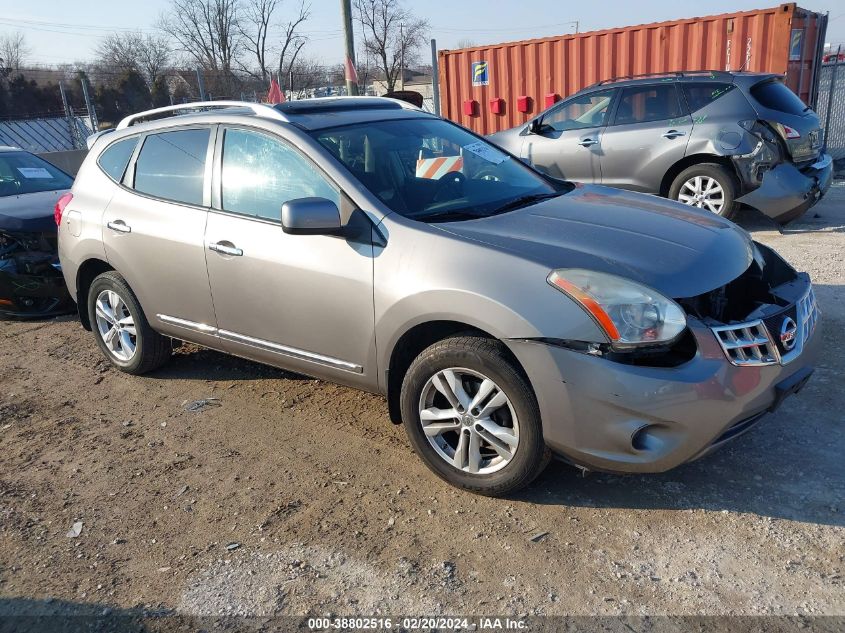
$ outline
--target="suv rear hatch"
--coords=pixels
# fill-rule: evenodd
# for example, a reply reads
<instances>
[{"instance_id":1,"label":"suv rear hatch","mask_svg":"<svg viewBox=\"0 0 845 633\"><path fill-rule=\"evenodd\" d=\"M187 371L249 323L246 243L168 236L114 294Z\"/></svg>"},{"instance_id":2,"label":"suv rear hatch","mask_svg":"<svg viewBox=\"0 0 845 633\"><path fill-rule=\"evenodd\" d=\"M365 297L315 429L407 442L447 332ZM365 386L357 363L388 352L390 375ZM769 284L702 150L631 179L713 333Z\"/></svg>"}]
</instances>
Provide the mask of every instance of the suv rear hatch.
<instances>
[{"instance_id":1,"label":"suv rear hatch","mask_svg":"<svg viewBox=\"0 0 845 633\"><path fill-rule=\"evenodd\" d=\"M822 134L818 115L789 89L779 77L773 76L764 79L750 87L750 100L760 119L769 123L782 137L793 162L802 167L805 163L813 162L820 156L822 145Z\"/></svg>"}]
</instances>

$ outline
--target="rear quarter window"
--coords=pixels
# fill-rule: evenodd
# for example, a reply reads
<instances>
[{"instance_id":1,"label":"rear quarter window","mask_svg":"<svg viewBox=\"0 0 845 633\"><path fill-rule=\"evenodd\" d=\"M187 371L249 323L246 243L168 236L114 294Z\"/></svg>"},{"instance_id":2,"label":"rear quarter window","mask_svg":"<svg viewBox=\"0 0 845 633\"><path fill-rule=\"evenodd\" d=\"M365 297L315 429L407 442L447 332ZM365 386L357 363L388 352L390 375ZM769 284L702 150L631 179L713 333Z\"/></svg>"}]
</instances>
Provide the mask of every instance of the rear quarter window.
<instances>
[{"instance_id":1,"label":"rear quarter window","mask_svg":"<svg viewBox=\"0 0 845 633\"><path fill-rule=\"evenodd\" d=\"M766 108L794 115L801 115L806 112L807 107L802 100L785 85L781 81L775 80L769 80L754 85L750 91L753 98L761 105Z\"/></svg>"},{"instance_id":2,"label":"rear quarter window","mask_svg":"<svg viewBox=\"0 0 845 633\"><path fill-rule=\"evenodd\" d=\"M683 85L683 91L688 106L691 113L695 112L719 99L736 87L732 84L728 83L692 83Z\"/></svg>"},{"instance_id":3,"label":"rear quarter window","mask_svg":"<svg viewBox=\"0 0 845 633\"><path fill-rule=\"evenodd\" d=\"M103 151L97 161L101 169L111 178L117 182L121 181L129 161L135 149L138 139L136 137L121 140L112 144Z\"/></svg>"}]
</instances>

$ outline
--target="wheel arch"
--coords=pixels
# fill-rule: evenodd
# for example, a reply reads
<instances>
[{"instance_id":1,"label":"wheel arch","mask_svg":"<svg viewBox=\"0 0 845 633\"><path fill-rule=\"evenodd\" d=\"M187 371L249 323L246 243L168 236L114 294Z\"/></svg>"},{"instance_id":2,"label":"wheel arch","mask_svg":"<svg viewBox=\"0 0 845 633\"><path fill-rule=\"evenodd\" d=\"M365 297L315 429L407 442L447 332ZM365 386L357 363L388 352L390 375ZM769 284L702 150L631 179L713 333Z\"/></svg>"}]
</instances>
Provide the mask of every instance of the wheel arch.
<instances>
[{"instance_id":1,"label":"wheel arch","mask_svg":"<svg viewBox=\"0 0 845 633\"><path fill-rule=\"evenodd\" d=\"M735 179L735 184L739 185L740 179L733 161L728 157L711 154L701 153L686 156L671 166L664 175L660 186L659 195L663 197L668 197L670 190L675 179L680 173L686 169L695 165L708 163L724 166Z\"/></svg>"},{"instance_id":2,"label":"wheel arch","mask_svg":"<svg viewBox=\"0 0 845 633\"><path fill-rule=\"evenodd\" d=\"M115 269L104 260L96 258L90 258L81 264L77 270L76 281L76 288L77 308L83 328L89 331L91 330L91 325L88 314L87 302L89 288L96 277L105 272Z\"/></svg>"},{"instance_id":3,"label":"wheel arch","mask_svg":"<svg viewBox=\"0 0 845 633\"><path fill-rule=\"evenodd\" d=\"M424 349L441 340L460 334L499 340L496 336L481 328L462 321L442 319L435 319L416 324L403 333L391 350L386 379L388 408L390 420L395 424L401 424L400 397L403 380L408 369L413 361ZM514 367L527 381L531 385L526 372L516 357L510 351L505 345L508 356Z\"/></svg>"}]
</instances>

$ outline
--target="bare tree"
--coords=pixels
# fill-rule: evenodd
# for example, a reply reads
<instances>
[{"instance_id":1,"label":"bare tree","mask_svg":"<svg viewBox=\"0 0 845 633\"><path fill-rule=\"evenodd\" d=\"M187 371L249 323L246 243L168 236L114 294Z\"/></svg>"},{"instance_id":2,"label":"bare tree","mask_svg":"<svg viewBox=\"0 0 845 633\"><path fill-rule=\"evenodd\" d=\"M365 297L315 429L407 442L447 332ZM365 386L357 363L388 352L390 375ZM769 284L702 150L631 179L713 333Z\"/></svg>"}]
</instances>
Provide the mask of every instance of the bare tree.
<instances>
[{"instance_id":1,"label":"bare tree","mask_svg":"<svg viewBox=\"0 0 845 633\"><path fill-rule=\"evenodd\" d=\"M160 36L145 35L140 32L120 32L109 35L97 46L98 64L110 70L127 71L135 71L143 75L148 87L152 87L170 65L172 52L170 46L165 38Z\"/></svg>"},{"instance_id":2,"label":"bare tree","mask_svg":"<svg viewBox=\"0 0 845 633\"><path fill-rule=\"evenodd\" d=\"M170 9L159 19L159 27L175 39L182 51L193 61L206 70L230 75L234 65L242 49L242 37L238 22L239 0L171 0Z\"/></svg>"},{"instance_id":3,"label":"bare tree","mask_svg":"<svg viewBox=\"0 0 845 633\"><path fill-rule=\"evenodd\" d=\"M393 91L400 72L400 66L403 59L406 68L417 60L418 49L426 42L429 25L427 21L417 17L402 5L401 0L355 0L355 9L356 17L363 29L365 50L374 57L379 68L383 73L388 91Z\"/></svg>"},{"instance_id":4,"label":"bare tree","mask_svg":"<svg viewBox=\"0 0 845 633\"><path fill-rule=\"evenodd\" d=\"M143 40L142 44L139 49L139 65L141 73L144 75L151 89L158 79L164 76L166 72L172 64L172 50L170 45L166 38L162 36L147 35Z\"/></svg>"},{"instance_id":5,"label":"bare tree","mask_svg":"<svg viewBox=\"0 0 845 633\"><path fill-rule=\"evenodd\" d=\"M300 99L309 96L310 91L323 85L326 79L326 68L317 60L300 57L291 65L289 75L289 81L292 80L289 87L292 93L295 97Z\"/></svg>"},{"instance_id":6,"label":"bare tree","mask_svg":"<svg viewBox=\"0 0 845 633\"><path fill-rule=\"evenodd\" d=\"M30 47L27 45L25 37L21 32L17 31L16 32L0 35L0 68L7 70L7 72L18 72L24 63L25 59L30 52Z\"/></svg>"},{"instance_id":7,"label":"bare tree","mask_svg":"<svg viewBox=\"0 0 845 633\"><path fill-rule=\"evenodd\" d=\"M467 48L471 48L475 46L475 42L471 39L463 38L457 41L457 48L460 49Z\"/></svg>"},{"instance_id":8,"label":"bare tree","mask_svg":"<svg viewBox=\"0 0 845 633\"><path fill-rule=\"evenodd\" d=\"M240 32L246 47L254 57L258 65L258 73L249 73L259 77L265 82L268 78L269 73L267 64L268 46L268 37L270 33L273 14L279 3L279 0L249 0L243 12L243 17L239 23Z\"/></svg>"},{"instance_id":9,"label":"bare tree","mask_svg":"<svg viewBox=\"0 0 845 633\"><path fill-rule=\"evenodd\" d=\"M289 77L293 69L300 52L307 42L307 38L298 33L299 28L310 16L310 4L306 5L304 0L302 0L299 6L298 14L283 26L283 34L281 39L282 43L279 55L278 71L281 79L284 76Z\"/></svg>"}]
</instances>

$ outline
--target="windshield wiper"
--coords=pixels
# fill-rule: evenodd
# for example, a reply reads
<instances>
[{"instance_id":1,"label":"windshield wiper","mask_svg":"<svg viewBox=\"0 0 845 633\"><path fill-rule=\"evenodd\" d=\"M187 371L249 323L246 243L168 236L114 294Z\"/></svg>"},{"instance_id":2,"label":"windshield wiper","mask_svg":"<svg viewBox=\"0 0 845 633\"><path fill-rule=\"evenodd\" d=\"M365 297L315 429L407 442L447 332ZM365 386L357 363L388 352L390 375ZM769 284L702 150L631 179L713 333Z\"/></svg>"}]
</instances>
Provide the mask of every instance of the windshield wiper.
<instances>
[{"instance_id":1,"label":"windshield wiper","mask_svg":"<svg viewBox=\"0 0 845 633\"><path fill-rule=\"evenodd\" d=\"M448 211L435 212L430 214L425 214L414 216L409 216L413 219L428 222L433 222L455 220L477 219L487 217L486 214L471 213L463 210L450 210Z\"/></svg>"},{"instance_id":2,"label":"windshield wiper","mask_svg":"<svg viewBox=\"0 0 845 633\"><path fill-rule=\"evenodd\" d=\"M555 192L551 193L540 193L521 196L514 199L493 210L490 214L491 215L502 213L532 204L539 201L559 196L563 192Z\"/></svg>"}]
</instances>

